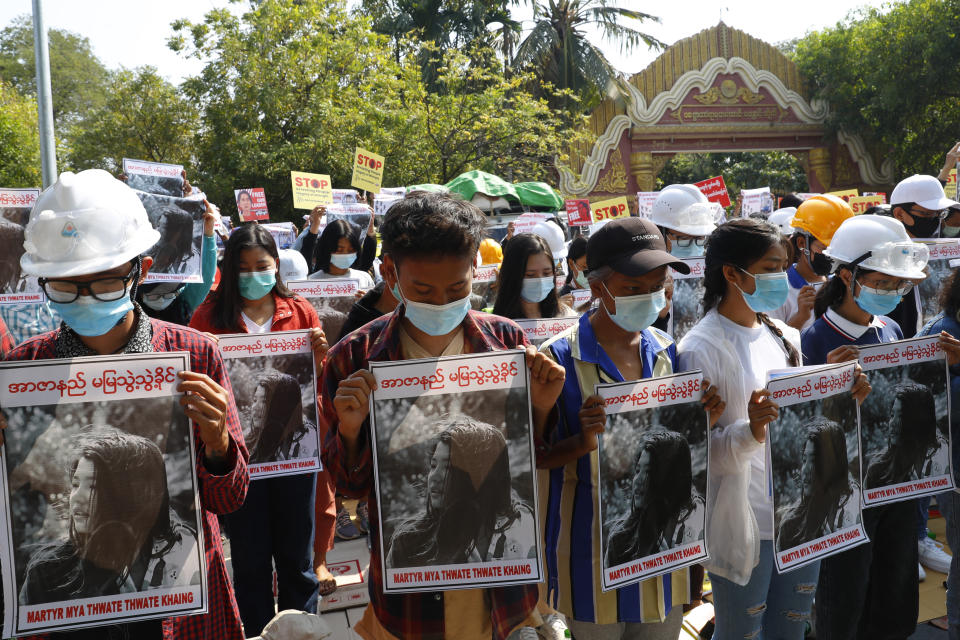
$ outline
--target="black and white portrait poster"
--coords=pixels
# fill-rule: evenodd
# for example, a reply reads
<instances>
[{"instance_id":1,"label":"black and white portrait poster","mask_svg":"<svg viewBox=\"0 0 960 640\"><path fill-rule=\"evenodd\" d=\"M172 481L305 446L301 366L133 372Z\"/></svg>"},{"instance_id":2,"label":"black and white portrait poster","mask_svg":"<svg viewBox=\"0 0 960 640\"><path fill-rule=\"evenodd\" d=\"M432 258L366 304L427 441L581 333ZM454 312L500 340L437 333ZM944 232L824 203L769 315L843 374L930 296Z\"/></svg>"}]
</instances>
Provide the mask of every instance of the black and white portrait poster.
<instances>
[{"instance_id":1,"label":"black and white portrait poster","mask_svg":"<svg viewBox=\"0 0 960 640\"><path fill-rule=\"evenodd\" d=\"M522 328L528 341L533 345L538 347L546 341L574 326L578 323L580 318L576 316L564 317L540 319L518 319L514 321Z\"/></svg>"},{"instance_id":2,"label":"black and white portrait poster","mask_svg":"<svg viewBox=\"0 0 960 640\"><path fill-rule=\"evenodd\" d=\"M476 297L472 302L473 309L481 309L489 306L493 306L496 296L496 290L495 286L500 264L479 266L475 269L474 276L472 283L472 294Z\"/></svg>"},{"instance_id":3,"label":"black and white portrait poster","mask_svg":"<svg viewBox=\"0 0 960 640\"><path fill-rule=\"evenodd\" d=\"M779 418L767 427L767 451L774 510L775 559L778 571L782 573L845 550L868 541L861 519L860 459L857 403L850 393L853 384L855 362L796 369L769 382L770 397L779 407Z\"/></svg>"},{"instance_id":4,"label":"black and white portrait poster","mask_svg":"<svg viewBox=\"0 0 960 640\"><path fill-rule=\"evenodd\" d=\"M184 198L136 191L147 212L151 224L161 235L160 239L146 254L152 257L154 262L146 278L146 282L202 282L201 263L204 205L204 194L200 193Z\"/></svg>"},{"instance_id":5,"label":"black and white portrait poster","mask_svg":"<svg viewBox=\"0 0 960 640\"><path fill-rule=\"evenodd\" d=\"M919 496L940 493L953 488L950 449L950 399L948 366L937 336L860 347L860 363L870 380L872 390L860 409L860 433L862 458L863 502L867 506L899 501Z\"/></svg>"},{"instance_id":6,"label":"black and white portrait poster","mask_svg":"<svg viewBox=\"0 0 960 640\"><path fill-rule=\"evenodd\" d=\"M25 228L29 220L30 213L40 193L39 189L26 189L0 188L0 304L10 304L43 302L44 296L35 278L29 278L21 272L20 259L25 251L24 246Z\"/></svg>"},{"instance_id":7,"label":"black and white portrait poster","mask_svg":"<svg viewBox=\"0 0 960 640\"><path fill-rule=\"evenodd\" d=\"M228 334L218 336L219 348L233 389L245 442L250 455L248 465L251 479L316 472L322 468L319 454L321 445L318 432L315 364L310 339L310 329L259 334Z\"/></svg>"},{"instance_id":8,"label":"black and white portrait poster","mask_svg":"<svg viewBox=\"0 0 960 640\"><path fill-rule=\"evenodd\" d=\"M537 503L528 371L522 349L428 359L369 363L378 385L371 396L371 426L377 502L380 515L380 549L385 593L491 587L541 582L542 577L539 529L535 507Z\"/></svg>"},{"instance_id":9,"label":"black and white portrait poster","mask_svg":"<svg viewBox=\"0 0 960 640\"><path fill-rule=\"evenodd\" d=\"M678 342L702 317L702 303L704 292L703 280L705 269L705 259L701 257L682 259L690 268L690 274L683 274L668 268L668 272L672 279L673 294L670 303L670 322L668 333Z\"/></svg>"},{"instance_id":10,"label":"black and white portrait poster","mask_svg":"<svg viewBox=\"0 0 960 640\"><path fill-rule=\"evenodd\" d=\"M3 637L39 633L207 611L206 567L195 461L195 437L179 402L177 372L189 369L189 355L184 352L0 363L0 404L7 423L0 475L3 497L3 524L0 550L5 606Z\"/></svg>"},{"instance_id":11,"label":"black and white portrait poster","mask_svg":"<svg viewBox=\"0 0 960 640\"><path fill-rule=\"evenodd\" d=\"M949 262L960 259L960 239L927 239L921 241L928 246L930 257L926 268L927 276L917 286L922 312L922 323L925 324L934 318L940 311L939 297L942 286L946 278L954 271Z\"/></svg>"},{"instance_id":12,"label":"black and white portrait poster","mask_svg":"<svg viewBox=\"0 0 960 640\"><path fill-rule=\"evenodd\" d=\"M161 163L123 158L122 163L123 172L126 178L126 184L134 189L154 194L178 197L183 197L184 187L182 165Z\"/></svg>"},{"instance_id":13,"label":"black and white portrait poster","mask_svg":"<svg viewBox=\"0 0 960 640\"><path fill-rule=\"evenodd\" d=\"M337 220L345 220L350 224L353 234L362 241L369 226L371 215L371 210L365 203L355 203L351 204L347 203L342 204L336 203L327 206L325 223L328 225Z\"/></svg>"},{"instance_id":14,"label":"black and white portrait poster","mask_svg":"<svg viewBox=\"0 0 960 640\"><path fill-rule=\"evenodd\" d=\"M609 591L703 561L708 557L705 535L705 505L708 449L707 440L708 429L707 416L702 404L702 373L698 370L676 375L621 383L597 385L595 392L604 399L608 423L600 441L598 488L600 511L602 570L602 590Z\"/></svg>"},{"instance_id":15,"label":"black and white portrait poster","mask_svg":"<svg viewBox=\"0 0 960 640\"><path fill-rule=\"evenodd\" d=\"M285 284L290 291L305 298L312 305L316 311L326 336L331 345L336 343L348 316L356 300L359 290L359 281L351 279L329 278L325 279L289 281Z\"/></svg>"}]
</instances>

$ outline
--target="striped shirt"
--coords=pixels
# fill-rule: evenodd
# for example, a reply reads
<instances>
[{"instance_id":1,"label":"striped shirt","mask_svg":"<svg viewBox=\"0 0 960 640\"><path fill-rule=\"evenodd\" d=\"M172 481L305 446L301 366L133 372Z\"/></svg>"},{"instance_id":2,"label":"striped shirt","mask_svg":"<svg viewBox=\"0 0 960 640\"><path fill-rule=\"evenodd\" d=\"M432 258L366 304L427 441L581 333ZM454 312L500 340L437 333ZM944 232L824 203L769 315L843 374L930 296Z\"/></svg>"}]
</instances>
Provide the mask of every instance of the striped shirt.
<instances>
[{"instance_id":1,"label":"striped shirt","mask_svg":"<svg viewBox=\"0 0 960 640\"><path fill-rule=\"evenodd\" d=\"M602 557L600 549L599 487L599 453L595 450L562 467L538 472L540 508L543 528L548 602L565 615L578 621L605 624L620 622L643 623L662 622L673 606L682 606L690 601L689 571L685 568L666 575L605 592L601 588ZM596 383L624 382L622 375L597 341L588 314L583 314L578 324L543 344L540 349L566 369L566 378L558 403L559 420L556 429L546 437L552 443L580 433L578 413L585 398L593 394ZM677 347L668 335L654 328L648 328L641 333L642 378L670 375L677 369Z\"/></svg>"}]
</instances>

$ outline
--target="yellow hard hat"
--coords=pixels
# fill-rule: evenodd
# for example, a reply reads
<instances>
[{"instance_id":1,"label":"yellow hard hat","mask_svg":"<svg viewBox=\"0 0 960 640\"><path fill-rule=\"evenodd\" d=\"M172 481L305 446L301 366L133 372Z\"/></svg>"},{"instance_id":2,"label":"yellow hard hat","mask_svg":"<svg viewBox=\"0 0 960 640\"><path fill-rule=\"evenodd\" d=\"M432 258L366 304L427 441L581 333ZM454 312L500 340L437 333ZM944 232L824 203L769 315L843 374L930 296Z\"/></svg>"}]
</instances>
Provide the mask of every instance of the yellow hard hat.
<instances>
[{"instance_id":1,"label":"yellow hard hat","mask_svg":"<svg viewBox=\"0 0 960 640\"><path fill-rule=\"evenodd\" d=\"M806 200L799 206L791 223L792 227L808 232L825 245L829 245L834 233L846 219L854 217L853 211L847 202L836 196L828 194L820 194Z\"/></svg>"},{"instance_id":2,"label":"yellow hard hat","mask_svg":"<svg viewBox=\"0 0 960 640\"><path fill-rule=\"evenodd\" d=\"M482 262L485 265L502 263L503 259L503 252L500 244L492 238L485 238L480 245L480 251Z\"/></svg>"}]
</instances>

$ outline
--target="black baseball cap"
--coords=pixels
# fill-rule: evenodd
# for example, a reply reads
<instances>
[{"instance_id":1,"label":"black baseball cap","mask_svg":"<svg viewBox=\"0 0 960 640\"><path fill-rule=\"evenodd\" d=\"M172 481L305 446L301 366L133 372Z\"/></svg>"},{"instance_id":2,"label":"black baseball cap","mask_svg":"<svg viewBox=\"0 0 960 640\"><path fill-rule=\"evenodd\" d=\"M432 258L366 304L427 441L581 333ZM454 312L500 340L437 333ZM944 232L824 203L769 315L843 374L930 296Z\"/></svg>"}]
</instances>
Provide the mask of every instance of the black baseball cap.
<instances>
[{"instance_id":1,"label":"black baseball cap","mask_svg":"<svg viewBox=\"0 0 960 640\"><path fill-rule=\"evenodd\" d=\"M661 266L669 266L681 273L688 274L691 270L686 263L667 252L665 242L659 228L651 221L635 217L630 217L610 221L590 236L587 245L587 262L588 272L608 265L616 272L629 276L641 276Z\"/></svg>"}]
</instances>

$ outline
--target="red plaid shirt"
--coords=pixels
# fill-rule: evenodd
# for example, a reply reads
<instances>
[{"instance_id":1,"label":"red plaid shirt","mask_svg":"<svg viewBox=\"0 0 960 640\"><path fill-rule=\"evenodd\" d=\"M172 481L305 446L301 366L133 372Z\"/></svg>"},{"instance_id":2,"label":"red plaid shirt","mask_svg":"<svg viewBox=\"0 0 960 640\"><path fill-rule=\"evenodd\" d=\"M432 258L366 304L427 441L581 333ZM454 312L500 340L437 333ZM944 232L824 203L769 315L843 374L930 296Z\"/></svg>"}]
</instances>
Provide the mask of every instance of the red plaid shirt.
<instances>
[{"instance_id":1,"label":"red plaid shirt","mask_svg":"<svg viewBox=\"0 0 960 640\"><path fill-rule=\"evenodd\" d=\"M231 399L225 421L231 438L227 461L231 470L224 475L212 475L203 464L205 448L195 428L194 433L197 457L196 466L203 517L204 540L207 569L209 612L204 615L165 618L162 622L164 640L243 639L238 609L224 560L217 515L231 512L239 508L245 499L249 481L247 466L248 452L245 446L231 387L216 343L194 330L151 318L153 352L187 351L191 354L190 367L192 371L205 374L226 389ZM26 341L7 355L7 360L37 360L54 358L58 330L39 335Z\"/></svg>"},{"instance_id":2,"label":"red plaid shirt","mask_svg":"<svg viewBox=\"0 0 960 640\"><path fill-rule=\"evenodd\" d=\"M0 318L0 359L5 359L8 353L10 353L15 347L12 337L5 322Z\"/></svg>"},{"instance_id":3,"label":"red plaid shirt","mask_svg":"<svg viewBox=\"0 0 960 640\"><path fill-rule=\"evenodd\" d=\"M347 470L346 450L338 433L338 420L333 401L340 382L354 372L368 367L369 362L402 360L399 334L402 306L397 311L379 318L348 335L328 352L323 372L320 420L327 432L323 454L324 462L341 492L347 495L360 498L373 491L373 472L369 422L365 422L360 432L358 464ZM369 577L369 591L374 612L387 631L400 638L421 638L427 640L444 640L444 601L442 592L393 595L383 594L377 500L369 500L369 512L372 547ZM504 318L470 310L464 324L464 352L477 353L509 349L526 346L527 342L523 331L513 322ZM501 639L528 617L536 607L538 590L535 584L488 589L494 638Z\"/></svg>"}]
</instances>

